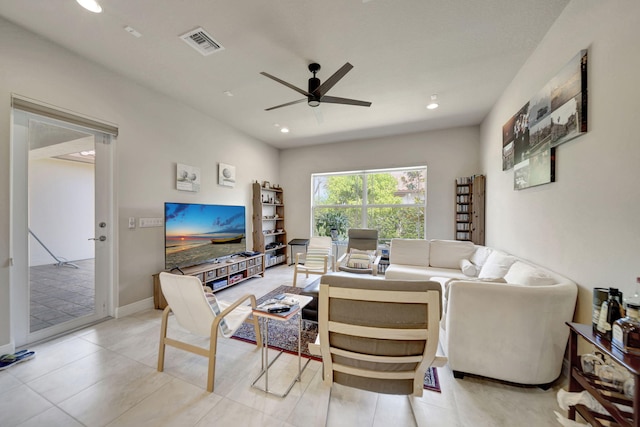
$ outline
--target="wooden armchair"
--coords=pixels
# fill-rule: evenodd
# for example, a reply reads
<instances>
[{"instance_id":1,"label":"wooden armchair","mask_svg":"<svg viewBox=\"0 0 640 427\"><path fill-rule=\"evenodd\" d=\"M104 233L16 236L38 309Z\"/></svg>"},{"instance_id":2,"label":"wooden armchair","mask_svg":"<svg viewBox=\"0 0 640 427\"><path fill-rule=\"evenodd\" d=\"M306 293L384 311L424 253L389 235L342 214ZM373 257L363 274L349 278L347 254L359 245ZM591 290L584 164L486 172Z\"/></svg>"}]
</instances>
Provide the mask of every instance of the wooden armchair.
<instances>
[{"instance_id":1,"label":"wooden armchair","mask_svg":"<svg viewBox=\"0 0 640 427\"><path fill-rule=\"evenodd\" d=\"M225 338L230 338L244 322L253 323L258 347L262 346L261 336L257 317L251 316L252 308L256 308L256 299L254 295L247 294L232 303L216 299L213 294L206 295L200 279L194 276L176 275L164 272L159 274L161 288L168 305L163 312L162 319L157 371L163 372L164 368L165 346L168 345L209 358L207 382L207 391L212 392L214 388L215 367L218 332ZM171 311L180 326L196 335L210 337L209 349L167 337L168 318ZM241 305L248 300L251 305Z\"/></svg>"},{"instance_id":2,"label":"wooden armchair","mask_svg":"<svg viewBox=\"0 0 640 427\"><path fill-rule=\"evenodd\" d=\"M333 270L333 263L332 242L330 237L312 237L307 248L306 254L301 254L305 257L300 260L300 253L296 253L294 268L293 287L297 287L297 277L299 273L305 273L307 279L310 274L319 274L321 275L329 273L329 269Z\"/></svg>"},{"instance_id":3,"label":"wooden armchair","mask_svg":"<svg viewBox=\"0 0 640 427\"><path fill-rule=\"evenodd\" d=\"M335 275L326 275L321 278L319 299L318 338L320 352L323 360L324 382L329 385L335 382L355 388L388 394L422 395L426 369L431 366L444 366L446 358L437 355L439 327L441 308L441 286L438 282L423 281L379 280L368 277L350 277Z\"/></svg>"}]
</instances>

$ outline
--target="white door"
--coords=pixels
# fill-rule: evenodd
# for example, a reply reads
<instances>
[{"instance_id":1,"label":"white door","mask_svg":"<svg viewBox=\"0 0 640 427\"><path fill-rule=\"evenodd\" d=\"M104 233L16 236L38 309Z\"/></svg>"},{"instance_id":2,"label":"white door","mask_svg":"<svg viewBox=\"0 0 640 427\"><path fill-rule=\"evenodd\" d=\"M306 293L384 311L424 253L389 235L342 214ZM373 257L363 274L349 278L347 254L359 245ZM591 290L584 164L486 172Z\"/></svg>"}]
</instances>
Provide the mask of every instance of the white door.
<instances>
[{"instance_id":1,"label":"white door","mask_svg":"<svg viewBox=\"0 0 640 427\"><path fill-rule=\"evenodd\" d=\"M113 251L114 226L113 201L113 143L111 135L64 121L14 109L12 127L12 230L11 312L12 333L17 347L67 332L109 316L113 307L114 260Z\"/></svg>"}]
</instances>

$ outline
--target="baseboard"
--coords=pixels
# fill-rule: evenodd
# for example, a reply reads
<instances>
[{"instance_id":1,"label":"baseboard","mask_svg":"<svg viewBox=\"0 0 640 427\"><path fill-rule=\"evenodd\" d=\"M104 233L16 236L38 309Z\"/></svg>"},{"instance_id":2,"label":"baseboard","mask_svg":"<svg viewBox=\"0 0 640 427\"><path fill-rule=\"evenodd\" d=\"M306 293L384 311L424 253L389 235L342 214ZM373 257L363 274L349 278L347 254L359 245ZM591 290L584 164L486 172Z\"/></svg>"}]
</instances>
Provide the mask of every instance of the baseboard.
<instances>
[{"instance_id":1,"label":"baseboard","mask_svg":"<svg viewBox=\"0 0 640 427\"><path fill-rule=\"evenodd\" d=\"M15 344L12 339L12 341L11 342L5 345L0 346L0 354L10 354L14 353L15 349Z\"/></svg>"},{"instance_id":2,"label":"baseboard","mask_svg":"<svg viewBox=\"0 0 640 427\"><path fill-rule=\"evenodd\" d=\"M119 318L127 316L142 311L155 307L153 297L149 297L149 298L130 304L120 307L115 308L115 318Z\"/></svg>"}]
</instances>

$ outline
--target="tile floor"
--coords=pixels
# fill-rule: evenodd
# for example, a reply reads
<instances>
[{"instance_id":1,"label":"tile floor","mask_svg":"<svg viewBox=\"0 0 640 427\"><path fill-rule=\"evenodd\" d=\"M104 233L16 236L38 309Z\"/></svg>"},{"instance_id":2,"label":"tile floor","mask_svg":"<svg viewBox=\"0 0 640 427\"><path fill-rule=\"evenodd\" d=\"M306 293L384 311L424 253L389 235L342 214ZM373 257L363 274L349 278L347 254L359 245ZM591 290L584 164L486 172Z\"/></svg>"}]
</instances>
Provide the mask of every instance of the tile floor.
<instances>
[{"instance_id":1,"label":"tile floor","mask_svg":"<svg viewBox=\"0 0 640 427\"><path fill-rule=\"evenodd\" d=\"M89 259L72 262L80 268L74 268L70 266L58 266L51 264L30 267L30 330L33 332L83 316L92 314L94 310L95 291L94 286L94 259Z\"/></svg>"},{"instance_id":2,"label":"tile floor","mask_svg":"<svg viewBox=\"0 0 640 427\"><path fill-rule=\"evenodd\" d=\"M35 358L0 372L0 426L70 426L181 426L284 426L416 426L407 397L382 395L334 385L332 391L321 382L321 363L312 361L287 398L274 397L249 386L260 368L260 352L253 345L234 340L220 339L214 393L205 392L206 359L172 348L167 349L164 373L156 371L160 317L160 310L148 310L130 316L106 321L61 338L31 347L38 354ZM438 369L442 393L426 391L422 397L411 399L418 426L558 426L553 410L562 412L556 402L557 387L549 390L515 387L492 381L468 377L463 380L455 380L447 367ZM231 300L246 292L260 296L277 286L292 282L292 268L282 266L268 270L265 278L249 280L219 293L219 298ZM287 383L297 370L296 358L285 354L274 364L269 387L279 387L276 377ZM170 333L185 335L176 325L170 325Z\"/></svg>"}]
</instances>

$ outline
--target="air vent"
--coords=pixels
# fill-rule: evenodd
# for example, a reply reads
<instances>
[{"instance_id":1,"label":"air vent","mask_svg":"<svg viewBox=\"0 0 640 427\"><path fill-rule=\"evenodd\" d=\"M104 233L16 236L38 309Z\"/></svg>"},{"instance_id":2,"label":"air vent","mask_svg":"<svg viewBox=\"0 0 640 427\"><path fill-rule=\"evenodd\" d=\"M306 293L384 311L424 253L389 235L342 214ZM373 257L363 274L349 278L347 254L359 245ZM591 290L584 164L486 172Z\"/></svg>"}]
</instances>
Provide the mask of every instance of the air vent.
<instances>
[{"instance_id":1,"label":"air vent","mask_svg":"<svg viewBox=\"0 0 640 427\"><path fill-rule=\"evenodd\" d=\"M204 56L209 55L213 53L225 49L220 44L211 37L203 28L199 27L180 36L180 38Z\"/></svg>"}]
</instances>

